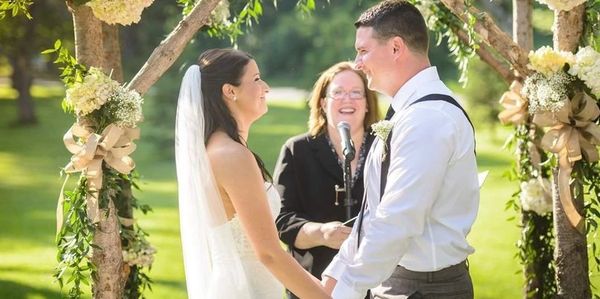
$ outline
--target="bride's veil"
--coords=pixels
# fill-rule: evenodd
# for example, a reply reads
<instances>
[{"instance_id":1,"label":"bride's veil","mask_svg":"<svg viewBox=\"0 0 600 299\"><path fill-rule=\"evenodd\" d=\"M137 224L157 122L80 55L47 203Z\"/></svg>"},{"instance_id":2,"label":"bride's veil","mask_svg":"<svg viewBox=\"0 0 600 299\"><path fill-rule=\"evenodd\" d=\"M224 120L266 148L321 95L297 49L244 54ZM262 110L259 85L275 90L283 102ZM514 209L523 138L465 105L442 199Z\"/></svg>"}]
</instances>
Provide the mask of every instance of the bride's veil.
<instances>
[{"instance_id":1,"label":"bride's veil","mask_svg":"<svg viewBox=\"0 0 600 299\"><path fill-rule=\"evenodd\" d=\"M247 278L243 270L239 253L236 249L231 229L227 222L227 218L211 168L204 141L203 98L201 88L201 74L199 65L192 65L185 73L181 86L177 107L175 147L178 187L181 235L188 297L193 299L204 298L249 298Z\"/></svg>"}]
</instances>

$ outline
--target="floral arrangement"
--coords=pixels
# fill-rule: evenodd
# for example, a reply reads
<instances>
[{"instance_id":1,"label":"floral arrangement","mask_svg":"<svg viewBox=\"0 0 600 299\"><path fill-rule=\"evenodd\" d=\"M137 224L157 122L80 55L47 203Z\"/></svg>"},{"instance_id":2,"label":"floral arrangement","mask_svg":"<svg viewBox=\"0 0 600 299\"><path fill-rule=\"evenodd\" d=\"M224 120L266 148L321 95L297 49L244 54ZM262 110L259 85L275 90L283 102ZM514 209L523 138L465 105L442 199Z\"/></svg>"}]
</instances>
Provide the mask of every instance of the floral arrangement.
<instances>
[{"instance_id":1,"label":"floral arrangement","mask_svg":"<svg viewBox=\"0 0 600 299\"><path fill-rule=\"evenodd\" d=\"M538 2L542 4L546 4L549 8L555 11L568 11L579 5L580 5L586 2L586 0L537 0Z\"/></svg>"},{"instance_id":2,"label":"floral arrangement","mask_svg":"<svg viewBox=\"0 0 600 299\"><path fill-rule=\"evenodd\" d=\"M534 179L533 178L528 181L522 182L520 186L521 189L520 198L521 205L524 211L533 211L539 215L543 215L552 211L553 207L552 206L551 185L548 179L540 179L542 178Z\"/></svg>"},{"instance_id":3,"label":"floral arrangement","mask_svg":"<svg viewBox=\"0 0 600 299\"><path fill-rule=\"evenodd\" d=\"M73 107L77 116L84 116L93 111L98 109L107 102L113 93L115 92L119 85L118 83L112 80L99 69L92 67L81 83L77 83L72 87L66 91L66 102L69 106Z\"/></svg>"},{"instance_id":4,"label":"floral arrangement","mask_svg":"<svg viewBox=\"0 0 600 299\"><path fill-rule=\"evenodd\" d=\"M592 94L597 97L600 95L600 54L590 47L581 48L574 56L571 52L560 51L556 51L549 47L545 46L535 51L531 51L529 55L530 64L527 66L536 72L532 75L526 78L522 92L523 96L527 98L529 102L529 113L533 114L546 112L557 113L565 106L572 94L574 83L581 82L590 89Z\"/></svg>"},{"instance_id":5,"label":"floral arrangement","mask_svg":"<svg viewBox=\"0 0 600 299\"><path fill-rule=\"evenodd\" d=\"M143 9L151 5L154 0L91 0L85 4L90 7L94 15L99 19L108 24L115 24L128 25L139 22Z\"/></svg>"},{"instance_id":6,"label":"floral arrangement","mask_svg":"<svg viewBox=\"0 0 600 299\"><path fill-rule=\"evenodd\" d=\"M93 67L89 69L82 82L78 82L66 91L65 103L69 108L73 109L78 118L101 118L96 120L105 123L114 123L120 127L136 128L138 123L142 121L142 109L143 99L136 91L127 89L115 81L105 74L98 68Z\"/></svg>"},{"instance_id":7,"label":"floral arrangement","mask_svg":"<svg viewBox=\"0 0 600 299\"><path fill-rule=\"evenodd\" d=\"M557 165L559 169L557 187L561 204L569 221L580 233L584 234L584 217L573 207L570 177L576 162L582 160L586 165L599 161L597 147L600 143L600 129L597 122L600 113L597 98L600 93L600 65L598 61L600 54L590 47L580 48L576 54L560 51L556 51L548 47L543 47L535 51L530 52L529 57L530 63L528 67L536 72L526 78L522 92L523 97L527 98L533 124L544 129L543 136L539 142L541 148L555 155ZM538 209L540 205L534 205L534 209ZM522 200L523 204L532 202ZM531 181L525 181L529 186Z\"/></svg>"}]
</instances>

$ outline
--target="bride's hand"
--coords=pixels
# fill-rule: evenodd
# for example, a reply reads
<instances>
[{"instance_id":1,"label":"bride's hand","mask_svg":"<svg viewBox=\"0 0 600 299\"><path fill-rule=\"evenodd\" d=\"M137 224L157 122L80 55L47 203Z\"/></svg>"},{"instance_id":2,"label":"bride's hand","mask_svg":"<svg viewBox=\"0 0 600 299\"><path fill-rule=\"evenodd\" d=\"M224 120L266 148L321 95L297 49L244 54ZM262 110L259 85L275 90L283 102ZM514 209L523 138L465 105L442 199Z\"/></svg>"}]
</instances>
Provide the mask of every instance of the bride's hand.
<instances>
[{"instance_id":1,"label":"bride's hand","mask_svg":"<svg viewBox=\"0 0 600 299\"><path fill-rule=\"evenodd\" d=\"M336 221L332 221L334 222L323 223L320 228L320 230L323 236L323 244L328 247L335 249L339 249L342 243L347 239L350 234L352 229L342 224L342 222Z\"/></svg>"}]
</instances>

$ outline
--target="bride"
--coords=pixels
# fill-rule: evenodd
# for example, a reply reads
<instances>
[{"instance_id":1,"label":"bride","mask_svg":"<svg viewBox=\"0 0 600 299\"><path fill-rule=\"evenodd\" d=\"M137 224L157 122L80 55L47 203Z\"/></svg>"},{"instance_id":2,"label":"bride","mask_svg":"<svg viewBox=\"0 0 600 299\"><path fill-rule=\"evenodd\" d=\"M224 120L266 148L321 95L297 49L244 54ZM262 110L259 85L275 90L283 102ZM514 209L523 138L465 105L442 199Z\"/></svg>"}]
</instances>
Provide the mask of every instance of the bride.
<instances>
[{"instance_id":1,"label":"bride","mask_svg":"<svg viewBox=\"0 0 600 299\"><path fill-rule=\"evenodd\" d=\"M301 298L329 298L316 279L309 274L288 254L281 248L273 219L279 214L280 204L278 194L271 184L269 174L260 158L247 147L248 134L251 124L268 111L265 96L269 89L268 85L262 80L255 60L247 53L231 49L212 49L201 54L196 64L189 67L183 79L178 102L176 126L176 158L182 243L188 294L189 298L218 298L279 299L283 297L285 287Z\"/></svg>"}]
</instances>

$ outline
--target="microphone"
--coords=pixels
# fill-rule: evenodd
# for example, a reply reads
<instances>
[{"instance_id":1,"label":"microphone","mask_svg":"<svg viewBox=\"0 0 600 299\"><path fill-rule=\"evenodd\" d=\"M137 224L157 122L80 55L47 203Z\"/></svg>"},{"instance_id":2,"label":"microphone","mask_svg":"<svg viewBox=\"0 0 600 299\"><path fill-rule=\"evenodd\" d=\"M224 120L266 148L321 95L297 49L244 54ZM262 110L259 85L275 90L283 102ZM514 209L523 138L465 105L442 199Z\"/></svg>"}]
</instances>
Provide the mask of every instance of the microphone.
<instances>
[{"instance_id":1,"label":"microphone","mask_svg":"<svg viewBox=\"0 0 600 299\"><path fill-rule=\"evenodd\" d=\"M355 155L355 150L353 142L351 138L350 131L350 125L346 121L342 121L338 123L337 127L340 135L341 141L342 152L345 159L350 161L354 159Z\"/></svg>"}]
</instances>

